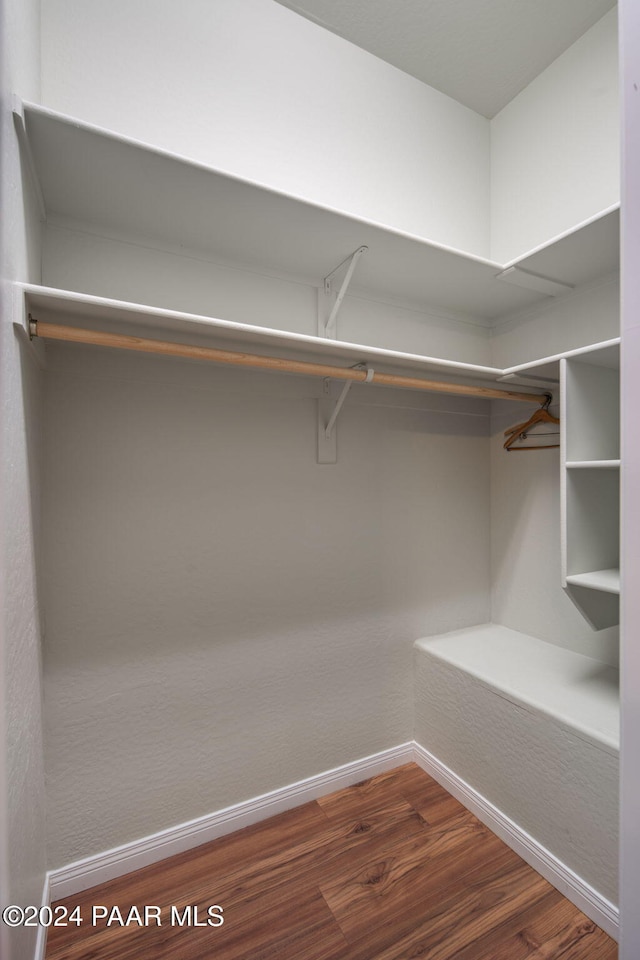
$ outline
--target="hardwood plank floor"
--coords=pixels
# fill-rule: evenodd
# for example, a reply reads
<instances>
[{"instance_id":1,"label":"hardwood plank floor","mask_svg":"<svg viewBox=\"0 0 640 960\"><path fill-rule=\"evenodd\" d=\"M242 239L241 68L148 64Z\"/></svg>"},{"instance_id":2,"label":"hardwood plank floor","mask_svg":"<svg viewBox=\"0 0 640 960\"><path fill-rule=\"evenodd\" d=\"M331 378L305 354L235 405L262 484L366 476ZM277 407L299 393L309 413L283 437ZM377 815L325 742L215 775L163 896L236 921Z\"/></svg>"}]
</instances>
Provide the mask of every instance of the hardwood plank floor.
<instances>
[{"instance_id":1,"label":"hardwood plank floor","mask_svg":"<svg viewBox=\"0 0 640 960\"><path fill-rule=\"evenodd\" d=\"M616 960L617 945L416 765L409 764L230 835L59 902L53 906L78 907L83 924L49 928L46 960L290 960L600 960ZM142 917L144 904L158 907L161 926L152 913L149 926L138 926L136 914L127 926L103 916L92 925L92 911L95 906L118 907L124 922L134 904ZM208 907L222 905L225 919L221 926L208 925ZM199 926L177 923L187 906L196 907Z\"/></svg>"}]
</instances>

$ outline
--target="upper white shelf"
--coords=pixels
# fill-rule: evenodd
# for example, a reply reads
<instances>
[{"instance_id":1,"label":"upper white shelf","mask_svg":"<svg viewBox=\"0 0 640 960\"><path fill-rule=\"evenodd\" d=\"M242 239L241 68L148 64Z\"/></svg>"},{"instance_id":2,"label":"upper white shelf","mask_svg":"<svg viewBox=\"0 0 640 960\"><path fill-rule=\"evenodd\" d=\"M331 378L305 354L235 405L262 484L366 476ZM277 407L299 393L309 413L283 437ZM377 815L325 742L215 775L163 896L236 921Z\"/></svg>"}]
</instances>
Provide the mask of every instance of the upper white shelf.
<instances>
[{"instance_id":1,"label":"upper white shelf","mask_svg":"<svg viewBox=\"0 0 640 960\"><path fill-rule=\"evenodd\" d=\"M72 219L149 241L176 246L211 257L318 281L361 244L369 248L359 265L351 291L443 309L486 323L544 299L546 295L495 279L507 267L515 266L571 286L614 272L618 265L618 210L613 209L510 264L500 264L291 196L105 130L34 104L22 104L30 160L41 189L46 217Z\"/></svg>"}]
</instances>

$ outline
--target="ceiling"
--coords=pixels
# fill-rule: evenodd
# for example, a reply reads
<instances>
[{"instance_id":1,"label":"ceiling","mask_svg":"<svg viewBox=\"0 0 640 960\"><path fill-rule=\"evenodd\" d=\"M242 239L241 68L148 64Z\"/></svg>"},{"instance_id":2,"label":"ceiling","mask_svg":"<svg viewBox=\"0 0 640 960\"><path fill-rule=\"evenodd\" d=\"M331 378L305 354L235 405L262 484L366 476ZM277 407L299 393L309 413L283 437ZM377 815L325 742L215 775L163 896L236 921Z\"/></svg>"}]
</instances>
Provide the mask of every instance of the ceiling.
<instances>
[{"instance_id":1,"label":"ceiling","mask_svg":"<svg viewBox=\"0 0 640 960\"><path fill-rule=\"evenodd\" d=\"M616 5L614 0L276 0L284 5L489 118L493 116L600 18Z\"/></svg>"}]
</instances>

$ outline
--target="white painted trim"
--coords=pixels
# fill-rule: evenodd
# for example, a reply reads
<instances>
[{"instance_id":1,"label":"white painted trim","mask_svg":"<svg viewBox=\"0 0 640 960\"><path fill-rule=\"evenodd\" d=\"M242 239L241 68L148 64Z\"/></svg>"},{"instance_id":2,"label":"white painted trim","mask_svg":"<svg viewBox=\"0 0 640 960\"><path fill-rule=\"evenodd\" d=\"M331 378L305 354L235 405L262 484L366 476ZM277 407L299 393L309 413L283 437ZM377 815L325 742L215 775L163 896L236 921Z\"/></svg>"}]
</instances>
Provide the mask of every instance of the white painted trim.
<instances>
[{"instance_id":1,"label":"white painted trim","mask_svg":"<svg viewBox=\"0 0 640 960\"><path fill-rule=\"evenodd\" d=\"M175 826L143 838L86 858L48 872L51 900L66 897L215 839L385 771L414 759L413 742L408 742L398 746L341 766L249 800L228 807L211 814Z\"/></svg>"},{"instance_id":2,"label":"white painted trim","mask_svg":"<svg viewBox=\"0 0 640 960\"><path fill-rule=\"evenodd\" d=\"M48 928L40 924L37 929L37 935L34 956L34 960L45 960L47 938ZM51 901L50 874L46 873L44 880L43 889L41 899L41 906L49 906Z\"/></svg>"},{"instance_id":3,"label":"white painted trim","mask_svg":"<svg viewBox=\"0 0 640 960\"><path fill-rule=\"evenodd\" d=\"M618 908L604 897L500 810L422 746L414 741L414 760L422 769L436 780L532 867L601 928L614 939L618 940L619 914Z\"/></svg>"}]
</instances>

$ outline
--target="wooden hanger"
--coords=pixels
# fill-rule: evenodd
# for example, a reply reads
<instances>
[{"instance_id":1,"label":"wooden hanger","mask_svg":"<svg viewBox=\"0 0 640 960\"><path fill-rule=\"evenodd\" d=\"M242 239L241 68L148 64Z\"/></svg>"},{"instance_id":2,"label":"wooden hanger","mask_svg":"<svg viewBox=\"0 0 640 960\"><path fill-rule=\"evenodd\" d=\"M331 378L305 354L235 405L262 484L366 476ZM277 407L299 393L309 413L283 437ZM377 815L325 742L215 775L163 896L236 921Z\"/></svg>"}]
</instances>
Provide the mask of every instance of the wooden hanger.
<instances>
[{"instance_id":1,"label":"wooden hanger","mask_svg":"<svg viewBox=\"0 0 640 960\"><path fill-rule=\"evenodd\" d=\"M559 419L551 414L548 409L552 399L552 395L548 394L542 406L525 422L517 425L505 431L504 435L508 438L504 443L504 448L509 451L539 449L547 449L559 447L559 444L530 445L517 447L513 445L520 439L526 439L528 431L535 425L539 423L550 423L556 425L560 423Z\"/></svg>"}]
</instances>

